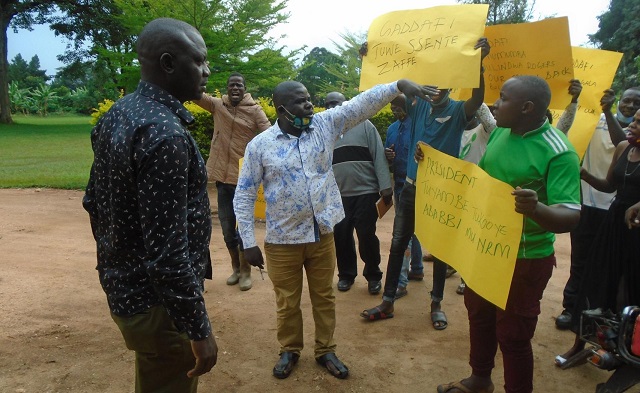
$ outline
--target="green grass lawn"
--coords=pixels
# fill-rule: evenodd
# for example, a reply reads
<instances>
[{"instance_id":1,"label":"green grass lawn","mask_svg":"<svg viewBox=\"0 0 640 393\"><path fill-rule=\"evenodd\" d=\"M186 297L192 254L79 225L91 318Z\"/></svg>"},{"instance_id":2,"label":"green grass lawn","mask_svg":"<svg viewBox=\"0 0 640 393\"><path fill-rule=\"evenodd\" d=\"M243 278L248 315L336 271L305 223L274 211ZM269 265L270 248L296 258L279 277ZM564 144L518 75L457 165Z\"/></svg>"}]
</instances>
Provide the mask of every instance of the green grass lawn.
<instances>
[{"instance_id":1,"label":"green grass lawn","mask_svg":"<svg viewBox=\"0 0 640 393\"><path fill-rule=\"evenodd\" d=\"M84 189L87 183L93 156L90 140L91 125L89 116L59 116L51 115L46 117L14 115L13 119L15 123L10 125L0 124L0 188L16 188L39 187L67 189Z\"/></svg>"}]
</instances>

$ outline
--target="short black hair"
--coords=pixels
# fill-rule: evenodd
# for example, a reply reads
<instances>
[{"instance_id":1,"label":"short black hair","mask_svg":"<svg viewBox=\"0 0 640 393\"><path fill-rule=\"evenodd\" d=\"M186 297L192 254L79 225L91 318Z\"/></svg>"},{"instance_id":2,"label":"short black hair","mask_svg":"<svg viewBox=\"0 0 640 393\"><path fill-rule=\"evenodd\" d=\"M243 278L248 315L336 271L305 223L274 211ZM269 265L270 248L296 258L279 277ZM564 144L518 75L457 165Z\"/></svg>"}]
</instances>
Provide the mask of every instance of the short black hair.
<instances>
[{"instance_id":1,"label":"short black hair","mask_svg":"<svg viewBox=\"0 0 640 393\"><path fill-rule=\"evenodd\" d=\"M246 83L245 78L241 73L237 72L232 72L229 76L227 80L227 84L231 78L234 77L240 77L245 85Z\"/></svg>"},{"instance_id":2,"label":"short black hair","mask_svg":"<svg viewBox=\"0 0 640 393\"><path fill-rule=\"evenodd\" d=\"M537 115L545 116L551 100L551 91L547 82L543 79L537 76L531 75L521 75L513 77L524 85L523 99L534 103L535 111Z\"/></svg>"}]
</instances>

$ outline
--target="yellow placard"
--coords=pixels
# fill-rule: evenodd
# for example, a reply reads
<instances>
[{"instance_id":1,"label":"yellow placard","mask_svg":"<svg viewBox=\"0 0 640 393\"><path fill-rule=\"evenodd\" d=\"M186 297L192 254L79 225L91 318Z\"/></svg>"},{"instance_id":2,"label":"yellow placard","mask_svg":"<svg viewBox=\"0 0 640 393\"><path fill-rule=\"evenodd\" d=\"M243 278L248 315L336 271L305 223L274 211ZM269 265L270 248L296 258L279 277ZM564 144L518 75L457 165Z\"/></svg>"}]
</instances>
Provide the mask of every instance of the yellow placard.
<instances>
[{"instance_id":1,"label":"yellow placard","mask_svg":"<svg viewBox=\"0 0 640 393\"><path fill-rule=\"evenodd\" d=\"M266 218L266 201L264 197L264 191L262 183L258 190L254 210L254 218L257 218L265 220ZM239 167L241 169L243 161L243 156L239 160Z\"/></svg>"},{"instance_id":2,"label":"yellow placard","mask_svg":"<svg viewBox=\"0 0 640 393\"><path fill-rule=\"evenodd\" d=\"M623 53L578 47L572 47L574 76L581 81L582 89L578 102L576 117L568 134L568 138L581 158L583 157L601 114L600 100L603 95L603 91L610 88ZM563 113L563 108L551 109L555 120ZM568 96L565 88L565 96Z\"/></svg>"},{"instance_id":3,"label":"yellow placard","mask_svg":"<svg viewBox=\"0 0 640 393\"><path fill-rule=\"evenodd\" d=\"M408 78L418 83L436 85L440 87L477 87L479 82L479 73L480 51L473 48L479 38L483 36L488 9L488 5L453 5L414 10L395 11L380 16L373 21L368 32L368 54L363 57L361 77L359 89L363 91L377 84Z\"/></svg>"},{"instance_id":4,"label":"yellow placard","mask_svg":"<svg viewBox=\"0 0 640 393\"><path fill-rule=\"evenodd\" d=\"M570 101L570 97L566 92L574 73L571 47L570 42L568 17L546 19L536 22L487 26L485 30L485 34L491 46L490 54L484 59L485 102L492 104L499 98L500 89L506 80L517 75L536 75L546 80L552 90L552 97L551 108L564 108ZM462 90L451 93L453 99L469 99L471 91Z\"/></svg>"},{"instance_id":5,"label":"yellow placard","mask_svg":"<svg viewBox=\"0 0 640 393\"><path fill-rule=\"evenodd\" d=\"M421 243L435 256L455 268L465 280L468 286L483 297L497 306L505 309L521 238L523 216L515 211L515 201L511 193L513 189L510 185L493 178L476 165L450 156L422 143L421 147L425 159L419 162L416 183L415 232Z\"/></svg>"}]
</instances>

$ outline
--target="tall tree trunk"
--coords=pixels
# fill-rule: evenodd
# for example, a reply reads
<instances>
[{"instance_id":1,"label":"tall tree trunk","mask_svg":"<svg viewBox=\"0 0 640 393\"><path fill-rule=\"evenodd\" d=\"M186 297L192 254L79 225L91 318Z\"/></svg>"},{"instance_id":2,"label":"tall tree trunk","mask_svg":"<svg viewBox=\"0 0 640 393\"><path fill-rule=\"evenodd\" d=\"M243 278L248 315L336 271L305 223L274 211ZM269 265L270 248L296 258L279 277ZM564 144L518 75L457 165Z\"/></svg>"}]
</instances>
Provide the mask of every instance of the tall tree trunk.
<instances>
[{"instance_id":1,"label":"tall tree trunk","mask_svg":"<svg viewBox=\"0 0 640 393\"><path fill-rule=\"evenodd\" d=\"M7 45L8 41L7 34L7 30L12 16L3 15L0 19L0 123L9 124L13 122L11 114L10 101L8 87L8 50Z\"/></svg>"}]
</instances>

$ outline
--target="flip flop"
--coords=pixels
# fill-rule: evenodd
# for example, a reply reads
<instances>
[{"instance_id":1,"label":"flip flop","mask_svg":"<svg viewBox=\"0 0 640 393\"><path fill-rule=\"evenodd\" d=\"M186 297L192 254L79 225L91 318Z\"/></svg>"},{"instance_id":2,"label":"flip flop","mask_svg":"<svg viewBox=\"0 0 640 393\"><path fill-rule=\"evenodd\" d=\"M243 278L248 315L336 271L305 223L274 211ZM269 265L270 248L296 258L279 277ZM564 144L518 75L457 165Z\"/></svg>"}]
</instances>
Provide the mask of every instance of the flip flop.
<instances>
[{"instance_id":1,"label":"flip flop","mask_svg":"<svg viewBox=\"0 0 640 393\"><path fill-rule=\"evenodd\" d=\"M565 358L560 355L557 355L554 360L556 366L563 370L586 363L588 358L594 354L590 348L585 348L568 358Z\"/></svg>"},{"instance_id":2,"label":"flip flop","mask_svg":"<svg viewBox=\"0 0 640 393\"><path fill-rule=\"evenodd\" d=\"M434 329L439 330L443 330L447 328L448 324L447 317L446 319L446 314L442 311L433 311L435 312L431 312L431 319Z\"/></svg>"},{"instance_id":3,"label":"flip flop","mask_svg":"<svg viewBox=\"0 0 640 393\"><path fill-rule=\"evenodd\" d=\"M464 385L459 381L453 382L446 384L440 385L436 388L438 393L445 393L449 392L454 389L456 389L461 392L466 393L493 393L494 389L493 383L486 388L479 390L472 390Z\"/></svg>"},{"instance_id":4,"label":"flip flop","mask_svg":"<svg viewBox=\"0 0 640 393\"><path fill-rule=\"evenodd\" d=\"M376 307L369 309L363 311L360 315L362 317L368 320L373 321L385 319L393 318L394 316L393 312L387 313L383 312L377 305Z\"/></svg>"},{"instance_id":5,"label":"flip flop","mask_svg":"<svg viewBox=\"0 0 640 393\"><path fill-rule=\"evenodd\" d=\"M331 375L335 377L340 379L344 379L348 376L349 372L348 367L341 362L334 353L328 353L316 358L316 362L327 369Z\"/></svg>"}]
</instances>

